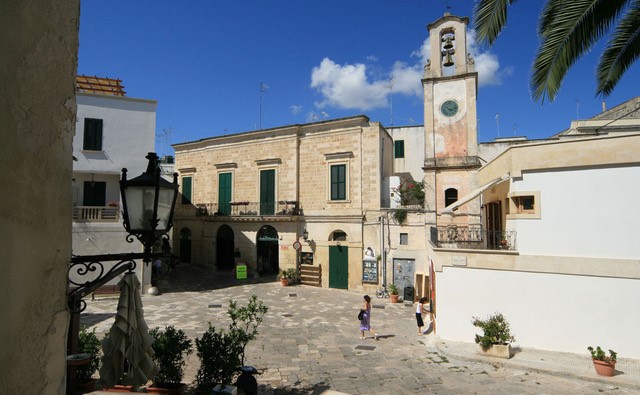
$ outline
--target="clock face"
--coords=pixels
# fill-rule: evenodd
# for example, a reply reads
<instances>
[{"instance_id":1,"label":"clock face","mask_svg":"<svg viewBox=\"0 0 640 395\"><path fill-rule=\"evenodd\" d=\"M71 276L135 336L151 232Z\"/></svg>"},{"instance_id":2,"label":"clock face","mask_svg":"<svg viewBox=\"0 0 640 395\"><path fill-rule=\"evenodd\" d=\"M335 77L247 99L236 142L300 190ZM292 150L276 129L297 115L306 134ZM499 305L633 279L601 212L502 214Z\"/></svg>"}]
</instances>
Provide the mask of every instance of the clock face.
<instances>
[{"instance_id":1,"label":"clock face","mask_svg":"<svg viewBox=\"0 0 640 395\"><path fill-rule=\"evenodd\" d=\"M457 114L459 108L457 102L453 100L447 100L442 104L440 109L442 114L448 117L451 117Z\"/></svg>"}]
</instances>

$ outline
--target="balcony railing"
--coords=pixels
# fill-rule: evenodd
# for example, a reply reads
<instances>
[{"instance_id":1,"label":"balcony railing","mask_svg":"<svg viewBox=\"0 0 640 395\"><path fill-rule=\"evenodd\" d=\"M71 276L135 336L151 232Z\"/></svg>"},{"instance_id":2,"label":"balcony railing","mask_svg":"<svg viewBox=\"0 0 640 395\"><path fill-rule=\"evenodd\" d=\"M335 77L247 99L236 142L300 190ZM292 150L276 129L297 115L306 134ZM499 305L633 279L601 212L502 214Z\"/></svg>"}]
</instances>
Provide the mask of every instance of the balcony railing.
<instances>
[{"instance_id":1,"label":"balcony railing","mask_svg":"<svg viewBox=\"0 0 640 395\"><path fill-rule=\"evenodd\" d=\"M481 226L468 226L448 225L448 226L431 227L431 239L438 247L447 248L489 249L490 250L516 250L516 231L502 231L486 230Z\"/></svg>"},{"instance_id":2,"label":"balcony railing","mask_svg":"<svg viewBox=\"0 0 640 395\"><path fill-rule=\"evenodd\" d=\"M118 207L106 206L75 206L73 209L73 219L77 221L92 222L117 222L119 219L119 211Z\"/></svg>"},{"instance_id":3,"label":"balcony railing","mask_svg":"<svg viewBox=\"0 0 640 395\"><path fill-rule=\"evenodd\" d=\"M232 202L224 204L212 203L196 204L196 213L200 216L292 216L303 215L298 201L279 201L277 202Z\"/></svg>"}]
</instances>

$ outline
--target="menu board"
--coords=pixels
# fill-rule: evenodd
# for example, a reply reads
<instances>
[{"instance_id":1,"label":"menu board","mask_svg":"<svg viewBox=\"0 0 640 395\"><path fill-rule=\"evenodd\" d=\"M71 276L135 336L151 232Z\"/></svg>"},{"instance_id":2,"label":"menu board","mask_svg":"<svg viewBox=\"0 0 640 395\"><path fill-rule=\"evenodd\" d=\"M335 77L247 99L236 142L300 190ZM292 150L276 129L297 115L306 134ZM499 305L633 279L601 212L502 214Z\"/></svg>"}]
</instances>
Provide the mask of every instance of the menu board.
<instances>
[{"instance_id":1,"label":"menu board","mask_svg":"<svg viewBox=\"0 0 640 395\"><path fill-rule=\"evenodd\" d=\"M301 255L301 264L312 265L313 265L314 261L314 254L310 252L302 252Z\"/></svg>"},{"instance_id":2,"label":"menu board","mask_svg":"<svg viewBox=\"0 0 640 395\"><path fill-rule=\"evenodd\" d=\"M363 283L371 283L378 284L378 261L374 259L364 259L363 262L363 280L362 278Z\"/></svg>"}]
</instances>

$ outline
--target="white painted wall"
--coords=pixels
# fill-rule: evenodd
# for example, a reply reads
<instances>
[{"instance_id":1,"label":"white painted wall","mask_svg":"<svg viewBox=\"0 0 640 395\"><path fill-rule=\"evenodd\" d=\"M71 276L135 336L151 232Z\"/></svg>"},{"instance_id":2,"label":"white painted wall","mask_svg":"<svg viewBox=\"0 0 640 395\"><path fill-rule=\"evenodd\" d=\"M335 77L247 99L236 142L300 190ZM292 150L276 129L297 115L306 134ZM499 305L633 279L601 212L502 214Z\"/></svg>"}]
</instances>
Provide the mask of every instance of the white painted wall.
<instances>
[{"instance_id":1,"label":"white painted wall","mask_svg":"<svg viewBox=\"0 0 640 395\"><path fill-rule=\"evenodd\" d=\"M474 343L474 335L482 332L471 324L473 316L484 318L495 312L503 313L509 322L516 339L515 344L519 346L583 354L588 355L587 347L599 345L606 349L613 349L622 357L640 359L640 343L637 338L640 325L640 311L635 304L640 296L640 280L598 277L445 267L441 273L436 273L437 307L437 335L444 339Z\"/></svg>"},{"instance_id":2,"label":"white painted wall","mask_svg":"<svg viewBox=\"0 0 640 395\"><path fill-rule=\"evenodd\" d=\"M78 111L76 123L76 132L73 142L73 155L78 160L73 162L74 172L72 186L74 205L82 206L84 182L92 180L106 182L106 203L113 200L120 201L119 182L122 168L128 168L127 178L131 179L145 172L148 162L145 155L155 150L156 101L151 100L93 94L77 93ZM136 240L131 244L126 241L126 234L120 217L120 222L114 223L73 222L72 243L74 255L114 254L132 252L142 252L142 244ZM95 118L103 120L103 152L83 151L84 125L84 118ZM138 261L136 271L138 277L142 283L143 292L150 286L150 268L144 267L143 261ZM118 278L108 284L117 284ZM116 262L106 263L107 268Z\"/></svg>"},{"instance_id":3,"label":"white painted wall","mask_svg":"<svg viewBox=\"0 0 640 395\"><path fill-rule=\"evenodd\" d=\"M101 173L120 174L122 168L126 167L129 171L127 177L132 178L141 174L146 168L147 162L144 158L147 153L155 151L156 101L95 94L77 93L78 110L76 124L76 132L73 142L73 154L78 160L74 162L74 172L87 173ZM82 151L84 132L84 118L92 118L103 119L103 153Z\"/></svg>"},{"instance_id":4,"label":"white painted wall","mask_svg":"<svg viewBox=\"0 0 640 395\"><path fill-rule=\"evenodd\" d=\"M424 177L424 172L421 168L424 166L425 134L423 125L410 126L391 127L386 130L392 135L393 141L404 140L405 158L394 158L394 174L406 172L411 174L414 180L421 181ZM393 144L391 149L394 150Z\"/></svg>"},{"instance_id":5,"label":"white painted wall","mask_svg":"<svg viewBox=\"0 0 640 395\"><path fill-rule=\"evenodd\" d=\"M637 240L637 236L640 232L640 210L637 200L640 190L640 167L595 168L560 171L531 172L523 173L522 179L512 179L511 191L540 191L541 219L516 219L507 221L507 228L517 230L517 250L524 255L546 255L640 259L640 244Z\"/></svg>"}]
</instances>

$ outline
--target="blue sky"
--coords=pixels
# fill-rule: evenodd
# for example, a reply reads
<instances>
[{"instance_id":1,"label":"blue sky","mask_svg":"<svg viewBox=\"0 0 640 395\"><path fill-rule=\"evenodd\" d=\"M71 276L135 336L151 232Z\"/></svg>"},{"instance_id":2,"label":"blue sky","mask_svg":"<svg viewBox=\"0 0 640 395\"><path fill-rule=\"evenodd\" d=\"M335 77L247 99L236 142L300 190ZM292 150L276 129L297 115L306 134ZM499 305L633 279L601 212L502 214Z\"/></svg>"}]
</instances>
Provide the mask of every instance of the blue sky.
<instances>
[{"instance_id":1,"label":"blue sky","mask_svg":"<svg viewBox=\"0 0 640 395\"><path fill-rule=\"evenodd\" d=\"M158 100L157 118L158 152L170 154L170 144L220 135L362 114L387 126L423 124L421 81L425 41L428 37L426 25L442 17L449 3L453 15L472 17L473 0L385 0L365 1L345 0L297 1L199 0L181 2L161 0L81 0L79 73L122 79L129 97ZM469 48L475 57L480 83L478 98L478 136L480 141L490 141L497 137L521 136L544 138L567 128L573 119L595 116L602 108L602 98L595 96L595 66L605 42L601 43L571 69L556 100L542 104L531 100L528 85L531 67L537 46L536 26L542 0L520 1L509 8L509 23L493 48ZM605 99L609 108L639 94L640 65L636 64L626 74L613 94ZM389 88L390 77L395 80L393 88Z\"/></svg>"}]
</instances>

